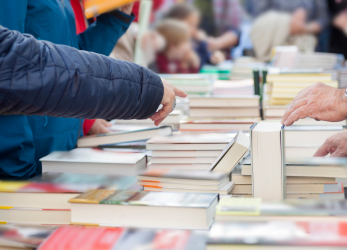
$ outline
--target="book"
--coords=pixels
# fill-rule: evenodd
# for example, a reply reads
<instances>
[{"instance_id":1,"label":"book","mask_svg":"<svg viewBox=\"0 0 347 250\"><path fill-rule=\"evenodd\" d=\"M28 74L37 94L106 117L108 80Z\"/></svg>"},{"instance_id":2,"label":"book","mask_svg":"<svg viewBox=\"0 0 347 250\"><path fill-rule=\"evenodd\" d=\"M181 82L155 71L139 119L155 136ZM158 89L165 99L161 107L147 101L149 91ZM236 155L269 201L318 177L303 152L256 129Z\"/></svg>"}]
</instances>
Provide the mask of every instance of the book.
<instances>
[{"instance_id":1,"label":"book","mask_svg":"<svg viewBox=\"0 0 347 250\"><path fill-rule=\"evenodd\" d=\"M0 249L12 250L23 249L35 249L53 232L54 228L51 226L43 226L21 225L20 226L14 225L0 225Z\"/></svg>"},{"instance_id":2,"label":"book","mask_svg":"<svg viewBox=\"0 0 347 250\"><path fill-rule=\"evenodd\" d=\"M256 95L246 96L240 96L237 95L233 96L192 96L188 99L190 99L190 103L189 104L190 108L257 108L259 107L259 103L260 97ZM253 116L248 116L251 117Z\"/></svg>"},{"instance_id":3,"label":"book","mask_svg":"<svg viewBox=\"0 0 347 250\"><path fill-rule=\"evenodd\" d=\"M286 161L286 176L307 177L319 177L342 178L347 178L347 168L346 170L347 162L347 158L319 157L310 157L308 158L288 158ZM251 162L247 159L243 162L242 169L242 175L252 175Z\"/></svg>"},{"instance_id":4,"label":"book","mask_svg":"<svg viewBox=\"0 0 347 250\"><path fill-rule=\"evenodd\" d=\"M162 169L164 170L150 170L143 173L137 177L138 181L148 182L146 181L154 182L177 183L185 184L208 185L219 185L220 183L224 183L229 180L229 177L224 173L213 172L207 171L186 171L172 170L168 170Z\"/></svg>"},{"instance_id":5,"label":"book","mask_svg":"<svg viewBox=\"0 0 347 250\"><path fill-rule=\"evenodd\" d=\"M179 157L152 157L150 162L152 163L150 164L211 164L215 161L216 157Z\"/></svg>"},{"instance_id":6,"label":"book","mask_svg":"<svg viewBox=\"0 0 347 250\"><path fill-rule=\"evenodd\" d=\"M332 81L331 74L317 73L313 73L315 74L268 74L266 79L268 83L275 82L285 82L296 83L313 82L311 83L320 82L327 82Z\"/></svg>"},{"instance_id":7,"label":"book","mask_svg":"<svg viewBox=\"0 0 347 250\"><path fill-rule=\"evenodd\" d=\"M235 120L227 119L222 120L206 119L201 119L203 120L195 119L191 119L187 120L181 120L179 130L182 131L230 131L249 130L250 126L259 120L260 119L233 119Z\"/></svg>"},{"instance_id":8,"label":"book","mask_svg":"<svg viewBox=\"0 0 347 250\"><path fill-rule=\"evenodd\" d=\"M79 249L84 249L89 250L93 249L112 250L133 250L145 248L147 249L166 250L204 250L206 243L206 235L201 233L187 230L165 230L118 228L85 227L77 227L72 226L68 227L60 227L40 246L38 250L62 249L67 250L75 250L77 245Z\"/></svg>"},{"instance_id":9,"label":"book","mask_svg":"<svg viewBox=\"0 0 347 250\"><path fill-rule=\"evenodd\" d=\"M221 154L222 150L204 151L191 150L183 151L165 151L155 150L153 151L152 152L152 157L217 157Z\"/></svg>"},{"instance_id":10,"label":"book","mask_svg":"<svg viewBox=\"0 0 347 250\"><path fill-rule=\"evenodd\" d=\"M312 147L319 146L323 145L326 139L335 134L339 132L343 131L343 126L288 126L284 129L286 136L285 146L297 147L308 146Z\"/></svg>"},{"instance_id":11,"label":"book","mask_svg":"<svg viewBox=\"0 0 347 250\"><path fill-rule=\"evenodd\" d=\"M249 150L250 144L250 138L240 131L237 135L234 140L229 143L227 147L223 150L219 157L214 161L210 168L210 171L217 172L227 173L231 173L231 172L239 162L245 155Z\"/></svg>"},{"instance_id":12,"label":"book","mask_svg":"<svg viewBox=\"0 0 347 250\"><path fill-rule=\"evenodd\" d=\"M259 117L260 115L260 111L259 107L255 107L229 108L199 108L191 107L189 111L189 115L193 118L198 117L213 117L222 118L226 117L231 118L238 118L242 117L246 118L253 117Z\"/></svg>"},{"instance_id":13,"label":"book","mask_svg":"<svg viewBox=\"0 0 347 250\"><path fill-rule=\"evenodd\" d=\"M285 173L284 166L285 168L284 143L284 129L280 122L259 122L254 125L251 130L251 147L252 175L253 189L252 193L254 198L261 198L265 200L280 200L284 199L286 194Z\"/></svg>"},{"instance_id":14,"label":"book","mask_svg":"<svg viewBox=\"0 0 347 250\"><path fill-rule=\"evenodd\" d=\"M287 192L286 194L328 194L332 193L339 194L339 199L344 199L344 192L341 183L332 183L328 184L320 183L305 183L301 184L293 183L291 184L287 184L286 188ZM252 194L252 184L235 184L233 189L232 190L231 194Z\"/></svg>"},{"instance_id":15,"label":"book","mask_svg":"<svg viewBox=\"0 0 347 250\"><path fill-rule=\"evenodd\" d=\"M90 189L94 189L101 188L105 189L109 188L114 189L141 190L142 188L136 184L137 179L133 176L108 176L97 174L93 175L64 173L43 173L43 174L35 177L27 181L0 181L0 209L27 208L50 209L65 209L69 210L71 207L67 200Z\"/></svg>"},{"instance_id":16,"label":"book","mask_svg":"<svg viewBox=\"0 0 347 250\"><path fill-rule=\"evenodd\" d=\"M144 119L140 120L114 120L111 122L115 125L121 125L123 124L127 126L130 125L134 125L149 126L153 127L154 126L154 122L150 119ZM173 110L165 119L161 124L164 125L179 124L182 116L182 112L179 110ZM135 127L131 130L137 130ZM111 127L111 131L112 129L114 127Z\"/></svg>"},{"instance_id":17,"label":"book","mask_svg":"<svg viewBox=\"0 0 347 250\"><path fill-rule=\"evenodd\" d=\"M163 126L161 127L151 128L132 131L117 132L111 133L102 134L85 136L78 139L77 143L77 147L97 147L103 145L115 144L118 143L135 141L146 140L152 138L156 136L166 136L172 134L172 128L169 126Z\"/></svg>"},{"instance_id":18,"label":"book","mask_svg":"<svg viewBox=\"0 0 347 250\"><path fill-rule=\"evenodd\" d=\"M150 161L147 165L147 169L150 170L159 170L163 169L170 170L200 170L208 171L210 168L211 164L152 164Z\"/></svg>"},{"instance_id":19,"label":"book","mask_svg":"<svg viewBox=\"0 0 347 250\"><path fill-rule=\"evenodd\" d=\"M228 134L226 133L217 133L195 134L183 134L179 132L174 132L172 136L161 136L155 137L147 141L146 146L146 150L162 150L166 151L171 150L176 150L180 151L185 150L205 150L209 151L216 150L223 150L228 144L235 136L237 134L233 133Z\"/></svg>"},{"instance_id":20,"label":"book","mask_svg":"<svg viewBox=\"0 0 347 250\"><path fill-rule=\"evenodd\" d=\"M141 153L125 153L115 152L107 150L87 148L77 148L70 151L59 151L53 152L47 156L40 159L42 163L42 171L45 172L73 173L90 174L122 175L135 175L146 168L146 155Z\"/></svg>"},{"instance_id":21,"label":"book","mask_svg":"<svg viewBox=\"0 0 347 250\"><path fill-rule=\"evenodd\" d=\"M127 4L137 1L135 0L119 0L115 1L101 0L86 0L82 3L84 3L85 15L87 19L98 16L104 13L112 11Z\"/></svg>"},{"instance_id":22,"label":"book","mask_svg":"<svg viewBox=\"0 0 347 250\"><path fill-rule=\"evenodd\" d=\"M71 205L71 223L74 224L108 226L114 226L166 228L203 229L208 229L212 224L216 206L218 202L218 194L180 193L158 192L144 192L122 191L118 190L111 193L107 191L98 189L100 190L91 190L75 198L70 199Z\"/></svg>"},{"instance_id":23,"label":"book","mask_svg":"<svg viewBox=\"0 0 347 250\"><path fill-rule=\"evenodd\" d=\"M153 186L155 185L149 186L145 185L144 187L144 191L148 191L167 192L176 192L195 193L215 193L222 194L226 195L230 193L234 186L234 182L230 181L223 186L216 190L202 189L205 186L200 186L200 188L192 189L194 188L188 188L180 187L182 188L169 187Z\"/></svg>"},{"instance_id":24,"label":"book","mask_svg":"<svg viewBox=\"0 0 347 250\"><path fill-rule=\"evenodd\" d=\"M347 226L346 222L332 221L328 222L320 221L307 221L303 222L293 221L251 221L247 222L231 221L226 222L218 222L214 224L209 232L206 250L239 249L285 249L289 250L302 249L310 250L317 249L344 249L347 245L347 239L346 232ZM250 234L252 237L250 241Z\"/></svg>"},{"instance_id":25,"label":"book","mask_svg":"<svg viewBox=\"0 0 347 250\"><path fill-rule=\"evenodd\" d=\"M347 213L345 209L346 205L346 200L299 200L301 199L270 202L266 202L259 198L227 199L222 198L219 203L216 210L216 220L218 221L235 220L236 217L240 221L280 221L278 220L287 221L289 220L294 221L347 221Z\"/></svg>"}]
</instances>

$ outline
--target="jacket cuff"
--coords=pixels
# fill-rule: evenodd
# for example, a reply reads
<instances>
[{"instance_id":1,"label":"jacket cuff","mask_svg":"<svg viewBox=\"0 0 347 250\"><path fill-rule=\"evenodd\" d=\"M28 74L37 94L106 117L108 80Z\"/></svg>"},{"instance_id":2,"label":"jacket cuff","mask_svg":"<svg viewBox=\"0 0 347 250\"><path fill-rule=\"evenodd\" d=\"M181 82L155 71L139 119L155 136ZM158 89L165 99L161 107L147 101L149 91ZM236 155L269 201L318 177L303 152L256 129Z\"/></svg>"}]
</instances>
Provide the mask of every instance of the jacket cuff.
<instances>
[{"instance_id":1,"label":"jacket cuff","mask_svg":"<svg viewBox=\"0 0 347 250\"><path fill-rule=\"evenodd\" d=\"M158 109L162 101L164 93L164 87L161 79L158 75L153 72L149 70L147 71L149 72L151 81L155 82L155 84L157 87L156 95L154 97L153 101L151 105L145 113L143 118L141 119L145 119L150 117L155 114L155 113Z\"/></svg>"},{"instance_id":2,"label":"jacket cuff","mask_svg":"<svg viewBox=\"0 0 347 250\"><path fill-rule=\"evenodd\" d=\"M114 10L116 11L109 12L109 14L121 21L127 24L129 24L135 19L135 15L132 13L131 15L125 14L125 13L118 10Z\"/></svg>"}]
</instances>

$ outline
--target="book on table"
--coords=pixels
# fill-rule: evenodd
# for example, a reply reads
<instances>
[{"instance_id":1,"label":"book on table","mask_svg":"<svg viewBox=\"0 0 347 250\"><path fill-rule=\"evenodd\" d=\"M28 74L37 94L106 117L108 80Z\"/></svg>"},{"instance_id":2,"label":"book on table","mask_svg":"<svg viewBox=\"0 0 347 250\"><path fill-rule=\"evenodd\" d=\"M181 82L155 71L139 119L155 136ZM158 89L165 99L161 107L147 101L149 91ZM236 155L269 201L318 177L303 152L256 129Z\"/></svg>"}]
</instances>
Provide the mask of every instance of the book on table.
<instances>
[{"instance_id":1,"label":"book on table","mask_svg":"<svg viewBox=\"0 0 347 250\"><path fill-rule=\"evenodd\" d=\"M77 143L77 147L97 147L103 145L107 145L126 142L138 141L143 140L147 140L156 136L166 136L172 134L172 128L169 126L163 126L161 127L152 127L150 128L131 131L114 132L104 134L92 135L85 136L78 139Z\"/></svg>"},{"instance_id":2,"label":"book on table","mask_svg":"<svg viewBox=\"0 0 347 250\"><path fill-rule=\"evenodd\" d=\"M143 186L145 191L172 192L183 192L190 193L194 192L199 193L211 193L228 194L232 189L234 185L229 179L228 175L224 173L213 172L209 171L184 171L163 169L161 170L150 170L145 172L141 175L137 177L138 179L138 184Z\"/></svg>"},{"instance_id":3,"label":"book on table","mask_svg":"<svg viewBox=\"0 0 347 250\"><path fill-rule=\"evenodd\" d=\"M261 249L279 249L294 250L298 249L302 250L317 249L345 249L347 246L347 234L346 236L347 225L345 221L342 222L336 221L329 222L321 221L251 221L247 222L233 221L217 222L213 224L208 236L206 250L242 249L258 250Z\"/></svg>"},{"instance_id":4,"label":"book on table","mask_svg":"<svg viewBox=\"0 0 347 250\"><path fill-rule=\"evenodd\" d=\"M210 168L210 171L217 172L228 173L228 174L232 172L232 171L235 167L246 154L249 150L250 144L250 138L240 131L236 136L228 145L223 151L220 155L213 163Z\"/></svg>"},{"instance_id":5,"label":"book on table","mask_svg":"<svg viewBox=\"0 0 347 250\"><path fill-rule=\"evenodd\" d=\"M28 181L0 181L0 221L8 223L54 224L70 224L70 212L71 206L68 200L90 189L103 188L134 190L142 190L142 186L136 185L136 177L132 176L117 176L91 175L60 173L45 173Z\"/></svg>"},{"instance_id":6,"label":"book on table","mask_svg":"<svg viewBox=\"0 0 347 250\"><path fill-rule=\"evenodd\" d=\"M228 131L237 130L237 131L241 130L245 131L246 130L248 131L251 125L260 120L258 119L223 119L217 120L219 119L213 119L209 118L211 119L191 119L183 120L180 122L180 126L179 130L182 131Z\"/></svg>"},{"instance_id":7,"label":"book on table","mask_svg":"<svg viewBox=\"0 0 347 250\"><path fill-rule=\"evenodd\" d=\"M152 249L161 250L204 250L206 243L206 236L204 233L187 230L144 229L120 228L85 227L77 227L71 226L69 227L60 227L42 244L38 250L44 250L59 249L63 246L65 250L76 250L76 246L81 249L122 250Z\"/></svg>"},{"instance_id":8,"label":"book on table","mask_svg":"<svg viewBox=\"0 0 347 250\"><path fill-rule=\"evenodd\" d=\"M99 190L91 190L70 200L71 206L71 223L86 225L140 227L163 228L205 229L209 228L213 221L216 206L218 202L218 194L212 194L184 193L160 192L145 192L123 191L119 190L115 191L97 189Z\"/></svg>"},{"instance_id":9,"label":"book on table","mask_svg":"<svg viewBox=\"0 0 347 250\"><path fill-rule=\"evenodd\" d=\"M47 156L40 159L42 163L42 171L45 172L75 173L90 174L123 175L135 175L145 169L147 160L146 155L141 153L126 153L109 150L105 150L98 148L77 148L70 151L59 151L53 152Z\"/></svg>"},{"instance_id":10,"label":"book on table","mask_svg":"<svg viewBox=\"0 0 347 250\"><path fill-rule=\"evenodd\" d=\"M251 141L252 183L252 191L253 197L260 198L267 200L281 200L285 198L286 194L286 183L284 146L284 129L280 122L260 122L255 124L251 129Z\"/></svg>"}]
</instances>

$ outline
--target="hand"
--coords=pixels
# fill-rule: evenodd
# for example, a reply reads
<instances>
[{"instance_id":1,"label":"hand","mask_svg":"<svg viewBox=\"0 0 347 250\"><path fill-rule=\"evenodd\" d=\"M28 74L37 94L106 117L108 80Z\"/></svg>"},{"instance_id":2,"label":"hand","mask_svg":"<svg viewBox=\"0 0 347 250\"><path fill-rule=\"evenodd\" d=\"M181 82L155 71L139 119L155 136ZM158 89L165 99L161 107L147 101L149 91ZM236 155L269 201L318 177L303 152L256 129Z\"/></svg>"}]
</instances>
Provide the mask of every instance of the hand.
<instances>
[{"instance_id":1,"label":"hand","mask_svg":"<svg viewBox=\"0 0 347 250\"><path fill-rule=\"evenodd\" d=\"M112 126L113 125L105 120L101 119L96 119L96 120L92 126L88 133L88 135L92 135L108 133L110 132L107 128Z\"/></svg>"},{"instance_id":2,"label":"hand","mask_svg":"<svg viewBox=\"0 0 347 250\"><path fill-rule=\"evenodd\" d=\"M344 31L346 30L347 24L347 15L346 11L344 11L342 12L333 19L333 25L338 28Z\"/></svg>"},{"instance_id":3,"label":"hand","mask_svg":"<svg viewBox=\"0 0 347 250\"><path fill-rule=\"evenodd\" d=\"M119 8L119 10L128 15L131 15L134 3L130 3L128 4L127 4Z\"/></svg>"},{"instance_id":4,"label":"hand","mask_svg":"<svg viewBox=\"0 0 347 250\"><path fill-rule=\"evenodd\" d=\"M221 46L220 45L219 39L214 37L209 37L207 40L208 45L208 49L211 51L217 50L220 49Z\"/></svg>"},{"instance_id":5,"label":"hand","mask_svg":"<svg viewBox=\"0 0 347 250\"><path fill-rule=\"evenodd\" d=\"M287 109L281 121L282 124L289 126L299 119L309 117L313 118L317 120L321 120L335 122L344 120L347 116L347 98L345 95L345 89L337 89L326 85L322 83L317 83L313 85L302 90L295 98Z\"/></svg>"},{"instance_id":6,"label":"hand","mask_svg":"<svg viewBox=\"0 0 347 250\"><path fill-rule=\"evenodd\" d=\"M301 8L299 8L292 14L290 26L291 35L296 35L306 33L306 13L305 9Z\"/></svg>"},{"instance_id":7,"label":"hand","mask_svg":"<svg viewBox=\"0 0 347 250\"><path fill-rule=\"evenodd\" d=\"M150 118L154 123L157 127L173 110L173 105L175 100L175 96L178 96L183 98L187 96L188 95L184 92L173 86L167 81L163 78L162 81L164 89L164 93L161 104L164 106L151 117Z\"/></svg>"},{"instance_id":8,"label":"hand","mask_svg":"<svg viewBox=\"0 0 347 250\"><path fill-rule=\"evenodd\" d=\"M222 51L216 50L218 51L214 51L211 56L210 59L211 63L215 65L216 65L226 60L226 58Z\"/></svg>"},{"instance_id":9,"label":"hand","mask_svg":"<svg viewBox=\"0 0 347 250\"><path fill-rule=\"evenodd\" d=\"M185 58L182 60L187 64L187 68L195 68L195 69L200 67L200 58L196 52L192 49L188 49L190 50L185 54Z\"/></svg>"},{"instance_id":10,"label":"hand","mask_svg":"<svg viewBox=\"0 0 347 250\"><path fill-rule=\"evenodd\" d=\"M345 131L336 134L327 139L324 144L320 147L314 155L314 157L322 157L327 155L330 153L331 158L332 157L346 157L347 155L347 131Z\"/></svg>"}]
</instances>

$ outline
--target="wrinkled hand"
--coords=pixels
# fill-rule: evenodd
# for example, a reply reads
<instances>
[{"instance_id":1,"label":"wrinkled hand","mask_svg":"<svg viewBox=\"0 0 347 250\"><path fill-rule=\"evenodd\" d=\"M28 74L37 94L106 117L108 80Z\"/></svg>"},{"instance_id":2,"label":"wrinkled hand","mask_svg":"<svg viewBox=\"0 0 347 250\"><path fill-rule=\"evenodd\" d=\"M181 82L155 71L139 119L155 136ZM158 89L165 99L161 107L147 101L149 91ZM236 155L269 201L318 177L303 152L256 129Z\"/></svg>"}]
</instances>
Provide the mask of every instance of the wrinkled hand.
<instances>
[{"instance_id":1,"label":"wrinkled hand","mask_svg":"<svg viewBox=\"0 0 347 250\"><path fill-rule=\"evenodd\" d=\"M157 127L173 110L172 108L176 98L174 97L178 96L183 98L187 96L187 94L179 89L173 86L167 81L163 78L162 81L164 89L164 93L161 104L164 106L151 117L150 118L154 123Z\"/></svg>"},{"instance_id":2,"label":"wrinkled hand","mask_svg":"<svg viewBox=\"0 0 347 250\"><path fill-rule=\"evenodd\" d=\"M92 135L108 133L111 132L108 129L108 127L110 127L113 125L105 120L101 119L96 119L96 120L92 126L88 133L88 135Z\"/></svg>"},{"instance_id":3,"label":"wrinkled hand","mask_svg":"<svg viewBox=\"0 0 347 250\"><path fill-rule=\"evenodd\" d=\"M281 121L282 124L289 126L299 119L302 119L308 117L313 118L317 120L321 120L335 122L344 120L347 116L347 98L344 93L346 91L343 89L337 89L326 85L322 83L317 83L313 85L302 90L295 98L287 109Z\"/></svg>"},{"instance_id":4,"label":"wrinkled hand","mask_svg":"<svg viewBox=\"0 0 347 250\"><path fill-rule=\"evenodd\" d=\"M123 6L119 8L119 10L128 15L131 15L134 4L135 3L130 3L128 4Z\"/></svg>"},{"instance_id":5,"label":"wrinkled hand","mask_svg":"<svg viewBox=\"0 0 347 250\"><path fill-rule=\"evenodd\" d=\"M317 151L314 155L314 157L322 157L327 155L330 153L331 158L332 157L346 157L347 155L347 131L345 131L336 134L328 138L325 142Z\"/></svg>"}]
</instances>

